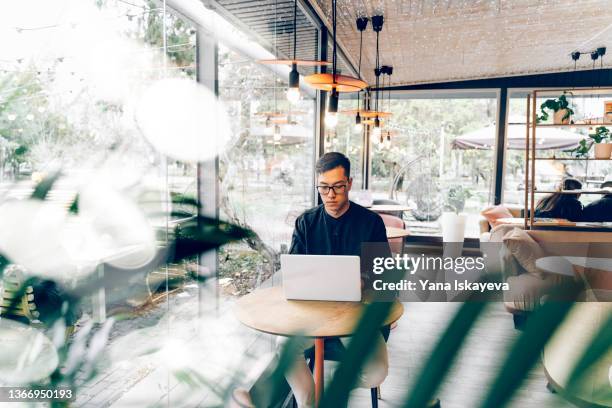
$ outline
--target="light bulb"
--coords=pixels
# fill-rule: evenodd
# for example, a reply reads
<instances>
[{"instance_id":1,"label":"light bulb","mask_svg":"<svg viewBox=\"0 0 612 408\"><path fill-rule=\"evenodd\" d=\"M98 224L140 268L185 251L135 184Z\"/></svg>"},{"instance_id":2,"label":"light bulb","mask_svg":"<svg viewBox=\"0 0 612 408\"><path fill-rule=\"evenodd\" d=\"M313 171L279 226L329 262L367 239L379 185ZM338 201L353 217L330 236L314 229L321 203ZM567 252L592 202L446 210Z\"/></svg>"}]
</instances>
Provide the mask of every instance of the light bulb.
<instances>
[{"instance_id":1,"label":"light bulb","mask_svg":"<svg viewBox=\"0 0 612 408\"><path fill-rule=\"evenodd\" d=\"M328 112L325 117L325 122L326 126L331 128L335 128L338 122L338 119L337 112Z\"/></svg>"},{"instance_id":2,"label":"light bulb","mask_svg":"<svg viewBox=\"0 0 612 408\"><path fill-rule=\"evenodd\" d=\"M292 104L295 104L299 102L301 96L299 88L295 88L291 87L289 88L288 88L286 96L287 96L287 100Z\"/></svg>"},{"instance_id":3,"label":"light bulb","mask_svg":"<svg viewBox=\"0 0 612 408\"><path fill-rule=\"evenodd\" d=\"M325 125L331 128L335 128L338 122L337 111L338 113L338 107L339 95L335 87L331 92L329 97L328 106L328 110L325 119Z\"/></svg>"},{"instance_id":4,"label":"light bulb","mask_svg":"<svg viewBox=\"0 0 612 408\"><path fill-rule=\"evenodd\" d=\"M297 65L294 63L291 70L289 74L288 88L287 93L287 98L290 103L294 104L298 102L300 98L299 83L299 74L297 70Z\"/></svg>"},{"instance_id":5,"label":"light bulb","mask_svg":"<svg viewBox=\"0 0 612 408\"><path fill-rule=\"evenodd\" d=\"M356 119L354 129L354 133L358 133L357 134L362 132L363 128L361 117L359 113L359 111L356 116Z\"/></svg>"}]
</instances>

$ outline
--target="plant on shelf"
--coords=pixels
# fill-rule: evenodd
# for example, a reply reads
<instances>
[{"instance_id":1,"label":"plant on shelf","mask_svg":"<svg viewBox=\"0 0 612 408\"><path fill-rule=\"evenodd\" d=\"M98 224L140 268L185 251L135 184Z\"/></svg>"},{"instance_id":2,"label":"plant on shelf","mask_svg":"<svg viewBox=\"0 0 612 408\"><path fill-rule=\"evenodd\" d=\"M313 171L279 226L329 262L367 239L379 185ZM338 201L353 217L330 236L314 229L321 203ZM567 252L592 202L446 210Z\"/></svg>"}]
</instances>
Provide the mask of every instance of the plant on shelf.
<instances>
[{"instance_id":1,"label":"plant on shelf","mask_svg":"<svg viewBox=\"0 0 612 408\"><path fill-rule=\"evenodd\" d=\"M567 99L565 92L556 99L549 99L542 103L540 107L541 112L541 116L537 116L537 122L539 123L547 121L549 118L549 114L546 109L554 111L553 120L553 124L567 124L570 122L570 118L574 113L573 109L570 107L570 103Z\"/></svg>"},{"instance_id":2,"label":"plant on shelf","mask_svg":"<svg viewBox=\"0 0 612 408\"><path fill-rule=\"evenodd\" d=\"M604 126L596 127L594 133L590 133L587 138L581 140L578 146L571 151L577 158L586 158L588 155L592 147L595 146L595 158L601 159L610 158L612 151L612 144L608 143L612 138L612 134L608 128Z\"/></svg>"},{"instance_id":3,"label":"plant on shelf","mask_svg":"<svg viewBox=\"0 0 612 408\"><path fill-rule=\"evenodd\" d=\"M592 139L592 142L595 146L595 158L602 159L609 159L612 154L612 144L608 143L612 136L609 129L604 126L600 126L596 128L594 133L589 134L589 138Z\"/></svg>"}]
</instances>

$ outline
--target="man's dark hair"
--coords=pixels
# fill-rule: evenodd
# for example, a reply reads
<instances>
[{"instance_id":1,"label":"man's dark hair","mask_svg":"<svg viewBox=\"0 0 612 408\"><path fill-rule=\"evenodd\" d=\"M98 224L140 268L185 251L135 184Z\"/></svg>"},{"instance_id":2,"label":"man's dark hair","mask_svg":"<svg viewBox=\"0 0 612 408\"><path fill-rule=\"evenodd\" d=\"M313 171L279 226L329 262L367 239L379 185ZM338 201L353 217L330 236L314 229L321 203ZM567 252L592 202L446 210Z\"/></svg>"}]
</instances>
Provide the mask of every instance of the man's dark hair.
<instances>
[{"instance_id":1,"label":"man's dark hair","mask_svg":"<svg viewBox=\"0 0 612 408\"><path fill-rule=\"evenodd\" d=\"M350 162L348 158L343 154L338 152L328 152L321 156L318 160L315 167L317 174L321 174L328 171L339 167L343 168L346 176L350 179Z\"/></svg>"}]
</instances>

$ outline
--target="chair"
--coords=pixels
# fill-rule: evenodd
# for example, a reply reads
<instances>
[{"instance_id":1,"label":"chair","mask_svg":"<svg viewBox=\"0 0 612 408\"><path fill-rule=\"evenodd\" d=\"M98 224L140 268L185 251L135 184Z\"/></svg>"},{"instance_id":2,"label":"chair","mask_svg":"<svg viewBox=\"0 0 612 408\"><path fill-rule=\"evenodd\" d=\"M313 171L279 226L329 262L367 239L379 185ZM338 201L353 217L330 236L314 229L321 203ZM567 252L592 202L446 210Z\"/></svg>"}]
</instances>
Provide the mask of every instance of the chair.
<instances>
[{"instance_id":1,"label":"chair","mask_svg":"<svg viewBox=\"0 0 612 408\"><path fill-rule=\"evenodd\" d=\"M69 299L62 289L53 282L46 280L38 280L22 289L26 279L25 269L18 265L13 264L6 267L2 280L2 290L0 308L0 317L14 320L41 329L47 329L58 317L64 317L66 325L65 335L66 339L74 333L79 311L73 309L63 310L63 303Z\"/></svg>"},{"instance_id":2,"label":"chair","mask_svg":"<svg viewBox=\"0 0 612 408\"><path fill-rule=\"evenodd\" d=\"M26 286L24 294L17 300L18 292L25 281L23 272L17 265L10 265L5 269L2 284L2 293L0 307L0 317L9 318L26 324L30 324L34 321L38 319L39 315L34 300L34 290L32 286Z\"/></svg>"},{"instance_id":3,"label":"chair","mask_svg":"<svg viewBox=\"0 0 612 408\"><path fill-rule=\"evenodd\" d=\"M331 338L325 339L324 346L324 358L325 360L338 362L342 360L343 355L346 350L339 338ZM304 351L304 356L308 361L308 365L312 373L314 369L315 355L315 351L314 346ZM370 389L372 405L372 408L378 408L378 399L380 399L380 387L375 387ZM386 326L380 330L386 344L390 333L390 326ZM293 403L296 406L294 398Z\"/></svg>"},{"instance_id":4,"label":"chair","mask_svg":"<svg viewBox=\"0 0 612 408\"><path fill-rule=\"evenodd\" d=\"M379 213L384 222L385 226L398 228L405 229L405 224L403 220L395 216L384 213ZM405 238L401 237L402 238L392 238L388 239L389 245L392 253L397 254L403 254Z\"/></svg>"}]
</instances>

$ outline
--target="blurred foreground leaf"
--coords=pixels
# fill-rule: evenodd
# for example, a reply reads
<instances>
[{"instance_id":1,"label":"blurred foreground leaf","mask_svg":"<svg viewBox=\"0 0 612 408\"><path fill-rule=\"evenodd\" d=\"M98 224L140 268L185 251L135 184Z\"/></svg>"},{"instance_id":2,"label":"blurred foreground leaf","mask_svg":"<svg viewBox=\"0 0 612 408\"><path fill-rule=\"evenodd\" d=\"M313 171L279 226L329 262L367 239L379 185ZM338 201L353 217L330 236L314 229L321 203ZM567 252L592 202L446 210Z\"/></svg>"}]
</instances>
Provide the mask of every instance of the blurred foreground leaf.
<instances>
[{"instance_id":1,"label":"blurred foreground leaf","mask_svg":"<svg viewBox=\"0 0 612 408\"><path fill-rule=\"evenodd\" d=\"M332 379L329 389L325 391L320 407L343 407L347 405L349 394L353 387L356 385L358 376L362 368L374 350L373 346L375 337L381 335L380 330L393 305L393 302L376 302L368 305L358 323L354 336L352 337L341 362Z\"/></svg>"},{"instance_id":2,"label":"blurred foreground leaf","mask_svg":"<svg viewBox=\"0 0 612 408\"><path fill-rule=\"evenodd\" d=\"M248 230L213 218L202 216L197 216L180 224L175 231L175 238L173 244L173 250L169 255L167 262L176 263L180 261L200 254L208 250L216 248L229 242L243 239L251 236L252 232Z\"/></svg>"},{"instance_id":3,"label":"blurred foreground leaf","mask_svg":"<svg viewBox=\"0 0 612 408\"><path fill-rule=\"evenodd\" d=\"M411 390L403 406L407 408L415 408L426 407L451 367L456 356L471 329L477 321L479 317L486 308L488 302L481 302L467 301L461 306L431 352Z\"/></svg>"},{"instance_id":4,"label":"blurred foreground leaf","mask_svg":"<svg viewBox=\"0 0 612 408\"><path fill-rule=\"evenodd\" d=\"M567 383L568 384L567 389L570 393L575 389L580 389L585 378L584 373L588 372L592 366L598 362L603 356L609 352L612 345L612 314L610 314L599 330L592 339L589 345L585 348L585 352L575 366Z\"/></svg>"},{"instance_id":5,"label":"blurred foreground leaf","mask_svg":"<svg viewBox=\"0 0 612 408\"><path fill-rule=\"evenodd\" d=\"M550 302L546 303L534 312L527 321L524 331L511 348L495 380L481 406L483 408L500 408L504 406L519 387L524 379L538 359L544 346L567 315L574 303L568 302Z\"/></svg>"},{"instance_id":6,"label":"blurred foreground leaf","mask_svg":"<svg viewBox=\"0 0 612 408\"><path fill-rule=\"evenodd\" d=\"M31 196L32 199L45 200L48 194L57 180L58 180L61 175L61 171L57 171L46 177L37 184Z\"/></svg>"}]
</instances>

